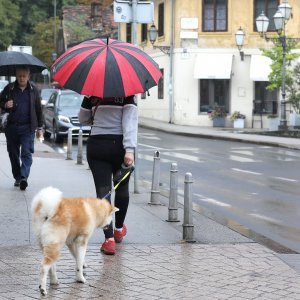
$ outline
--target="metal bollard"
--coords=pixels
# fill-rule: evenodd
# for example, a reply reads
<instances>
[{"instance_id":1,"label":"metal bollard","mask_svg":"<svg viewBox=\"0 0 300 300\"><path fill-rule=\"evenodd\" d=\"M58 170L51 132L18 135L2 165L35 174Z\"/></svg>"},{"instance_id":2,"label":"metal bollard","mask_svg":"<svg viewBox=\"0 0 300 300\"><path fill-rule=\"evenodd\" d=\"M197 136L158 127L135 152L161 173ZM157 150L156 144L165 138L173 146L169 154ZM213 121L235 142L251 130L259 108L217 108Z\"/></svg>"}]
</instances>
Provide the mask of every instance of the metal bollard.
<instances>
[{"instance_id":1,"label":"metal bollard","mask_svg":"<svg viewBox=\"0 0 300 300\"><path fill-rule=\"evenodd\" d=\"M154 154L153 172L152 176L152 180L151 197L149 204L158 205L160 205L161 204L159 198L160 193L159 188L160 169L160 155L159 151L156 151Z\"/></svg>"},{"instance_id":2,"label":"metal bollard","mask_svg":"<svg viewBox=\"0 0 300 300\"><path fill-rule=\"evenodd\" d=\"M171 164L170 175L170 189L169 198L168 217L168 222L179 222L178 217L178 172L177 163L173 163Z\"/></svg>"},{"instance_id":3,"label":"metal bollard","mask_svg":"<svg viewBox=\"0 0 300 300\"><path fill-rule=\"evenodd\" d=\"M192 213L192 185L193 181L191 173L187 173L185 174L184 197L184 221L182 227L183 225L183 239L187 242L195 242L194 237L194 229Z\"/></svg>"},{"instance_id":4,"label":"metal bollard","mask_svg":"<svg viewBox=\"0 0 300 300\"><path fill-rule=\"evenodd\" d=\"M72 160L72 128L69 128L68 133L67 149L67 158L65 159L69 160Z\"/></svg>"},{"instance_id":5,"label":"metal bollard","mask_svg":"<svg viewBox=\"0 0 300 300\"><path fill-rule=\"evenodd\" d=\"M82 166L83 162L83 134L82 129L79 130L78 141L78 145L77 160L77 164L81 164Z\"/></svg>"}]
</instances>

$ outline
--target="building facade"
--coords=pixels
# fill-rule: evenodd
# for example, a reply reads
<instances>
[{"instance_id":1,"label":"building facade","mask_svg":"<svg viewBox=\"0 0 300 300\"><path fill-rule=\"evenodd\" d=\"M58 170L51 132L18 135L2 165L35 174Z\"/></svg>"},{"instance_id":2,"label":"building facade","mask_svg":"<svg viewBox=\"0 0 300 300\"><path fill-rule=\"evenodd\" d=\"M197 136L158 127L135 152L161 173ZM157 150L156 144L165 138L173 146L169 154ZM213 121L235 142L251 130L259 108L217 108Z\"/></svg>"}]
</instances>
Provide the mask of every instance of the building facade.
<instances>
[{"instance_id":1,"label":"building facade","mask_svg":"<svg viewBox=\"0 0 300 300\"><path fill-rule=\"evenodd\" d=\"M266 89L270 67L270 60L261 54L260 48L273 48L273 43L260 37L256 29L255 20L263 11L270 20L268 35L277 37L273 20L274 15L281 1L277 0L154 0L154 24L158 30L158 37L153 46L167 46L162 51L152 46L147 33L152 24L137 24L137 44L159 64L163 77L158 86L150 89L150 95L139 95L139 115L145 117L182 125L212 126L212 121L209 117L209 112L219 106L227 112L225 127L232 127L230 116L234 111L238 111L246 116L245 127L269 127L268 116L280 116L280 91L271 92ZM293 17L287 22L286 31L288 36L300 37L300 3L296 0L290 0L289 4L293 7ZM120 28L120 39L130 41L131 37L131 23L121 23ZM241 53L236 45L235 35L239 27L243 29L246 37Z\"/></svg>"}]
</instances>

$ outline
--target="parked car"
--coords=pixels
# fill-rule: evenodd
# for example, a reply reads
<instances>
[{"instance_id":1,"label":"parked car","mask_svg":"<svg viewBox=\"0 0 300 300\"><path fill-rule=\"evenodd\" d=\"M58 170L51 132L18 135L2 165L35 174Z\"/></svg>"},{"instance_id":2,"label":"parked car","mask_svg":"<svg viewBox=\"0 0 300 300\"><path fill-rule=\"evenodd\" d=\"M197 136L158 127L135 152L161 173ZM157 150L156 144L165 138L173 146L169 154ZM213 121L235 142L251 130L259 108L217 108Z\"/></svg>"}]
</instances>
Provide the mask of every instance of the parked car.
<instances>
[{"instance_id":1,"label":"parked car","mask_svg":"<svg viewBox=\"0 0 300 300\"><path fill-rule=\"evenodd\" d=\"M41 103L43 107L47 104L49 99L51 95L55 90L54 88L43 88L45 89L41 89Z\"/></svg>"},{"instance_id":2,"label":"parked car","mask_svg":"<svg viewBox=\"0 0 300 300\"><path fill-rule=\"evenodd\" d=\"M0 94L4 88L8 83L8 81L6 80L0 80Z\"/></svg>"},{"instance_id":3,"label":"parked car","mask_svg":"<svg viewBox=\"0 0 300 300\"><path fill-rule=\"evenodd\" d=\"M48 137L52 136L53 142L61 142L65 136L67 138L69 128L72 128L72 136L78 136L80 127L81 128L84 136L88 136L90 131L90 126L81 126L78 119L78 115L83 98L83 96L71 90L67 90L55 89L52 93L47 104L45 106L43 112L44 124L45 136Z\"/></svg>"}]
</instances>

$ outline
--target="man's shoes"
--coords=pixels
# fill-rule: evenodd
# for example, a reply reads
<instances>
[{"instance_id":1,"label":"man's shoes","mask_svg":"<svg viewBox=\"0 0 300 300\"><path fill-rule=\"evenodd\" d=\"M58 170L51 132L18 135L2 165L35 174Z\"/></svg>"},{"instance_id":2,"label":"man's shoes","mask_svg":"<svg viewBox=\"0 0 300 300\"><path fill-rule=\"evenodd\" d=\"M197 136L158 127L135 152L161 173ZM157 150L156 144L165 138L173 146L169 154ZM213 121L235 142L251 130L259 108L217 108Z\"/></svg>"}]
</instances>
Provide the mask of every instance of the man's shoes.
<instances>
[{"instance_id":1,"label":"man's shoes","mask_svg":"<svg viewBox=\"0 0 300 300\"><path fill-rule=\"evenodd\" d=\"M15 180L14 186L17 187L21 186L20 185L20 179L16 179L18 180Z\"/></svg>"},{"instance_id":2,"label":"man's shoes","mask_svg":"<svg viewBox=\"0 0 300 300\"><path fill-rule=\"evenodd\" d=\"M113 240L108 239L102 244L101 249L101 251L105 254L110 255L114 255L115 253L115 241Z\"/></svg>"},{"instance_id":3,"label":"man's shoes","mask_svg":"<svg viewBox=\"0 0 300 300\"><path fill-rule=\"evenodd\" d=\"M114 238L116 243L121 243L123 238L127 233L127 229L125 224L123 224L123 226L121 230L114 230Z\"/></svg>"},{"instance_id":4,"label":"man's shoes","mask_svg":"<svg viewBox=\"0 0 300 300\"><path fill-rule=\"evenodd\" d=\"M20 190L24 190L22 191L26 190L27 186L28 186L27 179L26 178L22 178L19 185L20 185Z\"/></svg>"}]
</instances>

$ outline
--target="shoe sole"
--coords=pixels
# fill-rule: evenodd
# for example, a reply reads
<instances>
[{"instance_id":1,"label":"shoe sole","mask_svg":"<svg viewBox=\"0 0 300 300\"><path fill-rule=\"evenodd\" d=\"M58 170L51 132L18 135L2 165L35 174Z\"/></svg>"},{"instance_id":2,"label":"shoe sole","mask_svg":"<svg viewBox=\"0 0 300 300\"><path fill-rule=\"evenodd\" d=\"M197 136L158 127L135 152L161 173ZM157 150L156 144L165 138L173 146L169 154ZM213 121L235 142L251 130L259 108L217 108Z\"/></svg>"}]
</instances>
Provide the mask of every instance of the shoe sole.
<instances>
[{"instance_id":1,"label":"shoe sole","mask_svg":"<svg viewBox=\"0 0 300 300\"><path fill-rule=\"evenodd\" d=\"M102 249L100 249L102 253L103 253L107 255L113 255L116 253L114 252L109 252Z\"/></svg>"},{"instance_id":2,"label":"shoe sole","mask_svg":"<svg viewBox=\"0 0 300 300\"><path fill-rule=\"evenodd\" d=\"M21 181L20 184L20 190L26 190L26 189L28 185L27 181Z\"/></svg>"}]
</instances>

